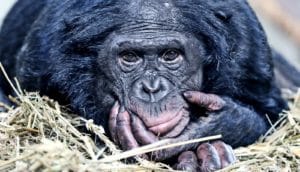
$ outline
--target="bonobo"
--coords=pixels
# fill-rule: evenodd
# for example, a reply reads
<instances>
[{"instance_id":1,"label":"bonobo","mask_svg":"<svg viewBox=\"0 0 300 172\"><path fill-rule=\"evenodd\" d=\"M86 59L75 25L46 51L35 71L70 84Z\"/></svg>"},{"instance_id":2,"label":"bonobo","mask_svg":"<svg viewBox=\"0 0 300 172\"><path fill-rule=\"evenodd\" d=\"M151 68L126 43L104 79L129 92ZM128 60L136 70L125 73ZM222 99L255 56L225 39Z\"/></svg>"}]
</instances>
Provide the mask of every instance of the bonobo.
<instances>
[{"instance_id":1,"label":"bonobo","mask_svg":"<svg viewBox=\"0 0 300 172\"><path fill-rule=\"evenodd\" d=\"M29 91L39 91L56 99L63 103L71 105L73 110L85 118L92 119L98 124L103 125L113 140L125 150L131 149L167 138L172 142L176 142L218 134L222 134L222 140L206 143L192 144L151 153L153 160L162 161L170 158L179 157L175 167L179 169L187 169L193 171L208 171L222 168L235 161L231 147L244 146L252 143L269 129L268 117L273 123L278 117L278 113L287 106L281 95L273 73L273 57L284 60L270 49L264 32L255 15L245 0L92 0L55 0L49 1L19 0L4 21L0 35L0 54L1 60L11 77L17 76L23 88ZM1 78L2 101L6 101L4 95L12 94L5 80ZM292 66L290 70L278 71L283 76L291 71L298 73ZM288 81L296 86L299 81L295 77Z\"/></svg>"}]
</instances>

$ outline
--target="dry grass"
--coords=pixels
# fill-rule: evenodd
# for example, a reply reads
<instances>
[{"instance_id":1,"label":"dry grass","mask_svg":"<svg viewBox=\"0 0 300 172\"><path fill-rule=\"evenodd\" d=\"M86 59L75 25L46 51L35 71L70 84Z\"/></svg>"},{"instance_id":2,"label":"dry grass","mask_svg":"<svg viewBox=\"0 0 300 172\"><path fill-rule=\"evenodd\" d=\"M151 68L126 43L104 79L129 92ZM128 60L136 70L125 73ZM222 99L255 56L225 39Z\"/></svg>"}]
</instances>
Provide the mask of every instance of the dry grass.
<instances>
[{"instance_id":1,"label":"dry grass","mask_svg":"<svg viewBox=\"0 0 300 172\"><path fill-rule=\"evenodd\" d=\"M81 118L63 111L57 103L45 97L41 97L36 93L29 93L13 100L18 104L17 108L12 109L7 113L1 113L0 120L0 170L31 171L94 171L123 170L146 171L149 169L170 169L167 166L150 162L144 160L138 159L136 164L129 165L116 160L101 162L102 160L110 155L121 154L121 151L104 135L104 131L102 127L94 125L92 121L87 121ZM102 147L97 147L92 138L88 135L81 132L75 127L85 125L91 132L96 134L106 145Z\"/></svg>"},{"instance_id":2,"label":"dry grass","mask_svg":"<svg viewBox=\"0 0 300 172\"><path fill-rule=\"evenodd\" d=\"M220 136L198 139L173 145L168 145L166 141L161 141L151 145L125 152L118 149L106 136L102 127L93 124L93 120L86 120L70 113L65 109L59 106L58 103L46 97L39 96L38 93L23 93L18 85L14 90L19 97L12 99L17 105L15 108L5 107L9 109L7 113L0 113L0 171L173 171L170 167L166 165L145 160L135 157L136 163L128 164L125 159L143 153L175 146L192 142L200 142L219 138ZM239 159L239 162L221 171L299 171L300 157L300 93L295 96L295 101L291 106L291 110L282 114L282 118L276 127L272 128L267 136L257 143L245 148L240 148L235 151ZM86 127L88 130L105 143L103 146L97 146L92 137L87 134L81 132L76 128L79 126Z\"/></svg>"},{"instance_id":3,"label":"dry grass","mask_svg":"<svg viewBox=\"0 0 300 172\"><path fill-rule=\"evenodd\" d=\"M278 171L291 172L300 171L300 92L296 94L293 102L290 106L291 110L283 113L281 116L281 118L273 128L269 130L268 134L257 143L244 148L241 148L234 150L240 161L232 166L221 171L242 171L240 172L249 171L271 171L273 172Z\"/></svg>"}]
</instances>

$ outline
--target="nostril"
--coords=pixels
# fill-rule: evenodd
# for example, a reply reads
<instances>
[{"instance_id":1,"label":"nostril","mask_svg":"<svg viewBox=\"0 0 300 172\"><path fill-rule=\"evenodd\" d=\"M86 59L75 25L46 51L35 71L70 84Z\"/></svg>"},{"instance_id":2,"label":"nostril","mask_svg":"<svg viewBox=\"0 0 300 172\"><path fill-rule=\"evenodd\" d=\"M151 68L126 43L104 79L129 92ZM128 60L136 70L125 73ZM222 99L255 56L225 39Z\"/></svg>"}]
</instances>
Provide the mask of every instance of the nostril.
<instances>
[{"instance_id":1,"label":"nostril","mask_svg":"<svg viewBox=\"0 0 300 172\"><path fill-rule=\"evenodd\" d=\"M152 92L152 94L155 93L159 92L159 89L148 87L143 87L144 92L151 94Z\"/></svg>"},{"instance_id":2,"label":"nostril","mask_svg":"<svg viewBox=\"0 0 300 172\"><path fill-rule=\"evenodd\" d=\"M144 86L143 88L144 92L148 93L149 94L150 94L153 93L151 94L159 92L159 87L152 87Z\"/></svg>"}]
</instances>

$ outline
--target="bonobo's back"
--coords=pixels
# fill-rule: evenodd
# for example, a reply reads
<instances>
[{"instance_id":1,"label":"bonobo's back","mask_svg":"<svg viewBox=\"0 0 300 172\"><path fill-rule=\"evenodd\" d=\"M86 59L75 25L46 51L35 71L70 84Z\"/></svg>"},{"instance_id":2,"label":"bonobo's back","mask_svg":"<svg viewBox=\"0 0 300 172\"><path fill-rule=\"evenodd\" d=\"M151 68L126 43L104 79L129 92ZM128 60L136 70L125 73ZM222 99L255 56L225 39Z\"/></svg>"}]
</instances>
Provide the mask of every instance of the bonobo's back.
<instances>
[{"instance_id":1,"label":"bonobo's back","mask_svg":"<svg viewBox=\"0 0 300 172\"><path fill-rule=\"evenodd\" d=\"M27 34L31 32L31 27L34 22L38 17L43 10L48 0L41 0L37 1L31 0L18 0L15 4L5 19L1 27L0 34L0 61L5 67L9 76L14 77L15 75L15 64L17 55L22 47L26 49L26 44L23 44ZM276 80L279 87L284 88L289 88L293 90L300 86L300 73L292 66L280 55L274 51L273 56L275 71ZM10 93L8 86L5 81L3 83L3 77L0 76L0 84L2 89L6 94Z\"/></svg>"},{"instance_id":2,"label":"bonobo's back","mask_svg":"<svg viewBox=\"0 0 300 172\"><path fill-rule=\"evenodd\" d=\"M113 140L126 150L149 144L168 137L173 143L222 133L222 141L234 147L251 144L267 131L270 126L269 119L273 122L277 120L281 111L286 108L286 103L281 96L279 88L275 85L271 50L264 32L258 20L246 0L86 0L52 0L50 4L46 1L20 0L12 10L5 21L0 36L1 41L0 56L11 77L17 75L22 87L29 91L39 91L61 102L65 100L74 112L103 126ZM191 144L153 154L155 160L166 160L187 151L202 150L201 145ZM232 154L225 144L221 144L228 154ZM207 148L205 155L211 155ZM2 78L1 87L5 86ZM7 85L4 90L8 95Z\"/></svg>"},{"instance_id":3,"label":"bonobo's back","mask_svg":"<svg viewBox=\"0 0 300 172\"><path fill-rule=\"evenodd\" d=\"M130 29L135 20L142 21L151 19L152 15L148 14L149 10L138 15L134 13L142 11L137 4L149 2L124 0L105 1L101 0L89 1L71 0L53 1L47 5L47 1L20 0L14 6L4 22L0 34L0 58L10 77L17 76L23 88L30 90L38 90L50 95L57 94L59 98L71 96L66 85L70 82L71 75L76 77L92 65L96 65L95 58L85 58L89 56L94 57L102 50L99 46L110 34L118 31L119 27L126 30ZM208 57L204 74L211 72L211 75L204 77L202 91L217 93L232 96L240 101L259 107L258 109L264 113L271 111L275 115L282 109L270 100L262 101L260 97L269 97L264 95L269 88L274 86L273 79L271 56L264 33L255 15L246 2L242 0L220 1L211 1L197 0L184 2L173 0L174 8L182 12L175 11L170 21L179 20L164 29L171 33L173 25L178 25L173 28L184 28L182 32L191 32L196 39L203 39ZM299 86L298 71L293 70L294 76L287 75L292 69L288 63L283 63L284 59L279 56L274 56L276 73L285 77L283 81L291 83L289 87ZM66 65L70 63L70 56L79 56L84 58L73 58L83 60L79 63L74 60L72 65L78 65L75 71L67 71ZM1 91L5 94L11 94L9 87L2 76L0 76ZM225 63L227 59L236 66L235 70L225 65L220 65L217 70L213 67L217 61ZM228 7L236 3L240 4L231 10L224 8L228 15L218 13L220 7ZM79 84L81 80L85 87L92 77L83 79L83 77L75 79ZM243 76L232 74L238 70L247 71ZM220 76L220 67L229 74ZM76 86L72 93L80 92L79 86ZM281 97L276 87L276 97ZM126 6L127 2L133 3L131 7ZM164 35L156 30L160 37ZM194 8L195 4L202 8ZM81 101L84 96L78 96ZM185 24L179 26L180 21ZM171 17L168 13L165 18ZM141 15L150 15L142 18ZM212 55L215 59L209 60ZM159 3L164 1L152 1ZM65 83L60 80L66 79ZM245 9L239 11L238 8ZM225 36L230 34L230 38ZM212 66L207 65L212 62ZM66 76L62 75L64 71ZM92 72L100 72L96 70Z\"/></svg>"},{"instance_id":4,"label":"bonobo's back","mask_svg":"<svg viewBox=\"0 0 300 172\"><path fill-rule=\"evenodd\" d=\"M75 102L73 106L78 107L84 103L97 104L97 110L104 106L98 107L100 103L95 101L90 103L91 98L83 100L90 96L99 101L103 101L98 89L93 93L95 87L87 88L88 82L95 83L108 80L102 77L112 77L106 72L115 71L116 65L105 70L97 64L106 47L103 47L112 35L124 32L126 38L132 38L132 35L126 35L128 31L136 34L139 29L144 31L139 36L149 33L156 34L163 39L167 39L166 33L176 31L181 34L189 34L203 44L204 54L200 57L194 58L203 62L197 62L195 68L202 70L201 63L203 63L203 82L195 84L201 91L230 96L242 102L255 107L260 113L278 114L283 108L277 104L283 105L278 88L273 83L273 67L270 50L266 37L255 15L245 0L212 1L198 0L185 1L173 0L160 1L150 0L146 1L138 0L114 0L110 1L100 0L89 1L71 0L53 0L50 4L46 1L20 0L15 5L4 21L0 34L0 59L11 78L17 76L24 89L31 90L38 90L49 95L57 94L61 97L68 97ZM275 55L275 73L285 77L283 82L290 82L289 86L299 86L298 71L294 70L282 57ZM9 87L0 75L1 93L10 94ZM100 83L101 90L108 88L109 83ZM87 89L86 94L81 95L81 88ZM290 71L294 71L292 76L287 75ZM274 102L274 96L281 101ZM109 63L108 57L101 65L105 62ZM113 91L107 91L104 95ZM70 84L72 78L74 83Z\"/></svg>"},{"instance_id":5,"label":"bonobo's back","mask_svg":"<svg viewBox=\"0 0 300 172\"><path fill-rule=\"evenodd\" d=\"M11 77L15 76L15 67L16 57L23 44L27 34L30 32L32 25L43 9L43 8L47 0L37 0L39 1L31 0L18 0L6 17L1 28L0 33L0 61L4 66L7 72ZM0 79L0 83L1 87L6 94L10 93L8 86L1 74Z\"/></svg>"}]
</instances>

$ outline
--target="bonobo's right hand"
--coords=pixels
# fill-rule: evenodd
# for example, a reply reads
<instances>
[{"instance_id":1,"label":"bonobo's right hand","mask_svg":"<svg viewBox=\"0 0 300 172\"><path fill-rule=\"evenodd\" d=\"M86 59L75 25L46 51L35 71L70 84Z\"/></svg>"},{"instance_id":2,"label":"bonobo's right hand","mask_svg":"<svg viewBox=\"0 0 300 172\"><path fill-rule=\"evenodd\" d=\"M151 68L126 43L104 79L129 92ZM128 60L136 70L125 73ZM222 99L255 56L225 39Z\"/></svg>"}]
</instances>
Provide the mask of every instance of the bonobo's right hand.
<instances>
[{"instance_id":1,"label":"bonobo's right hand","mask_svg":"<svg viewBox=\"0 0 300 172\"><path fill-rule=\"evenodd\" d=\"M160 139L151 132L147 130L143 123L138 117L134 115L130 115L125 109L125 108L120 106L118 102L116 102L111 110L110 116L109 119L109 127L110 133L112 138L115 143L120 145L124 150L128 150L139 147L141 145L145 145L153 143L159 140Z\"/></svg>"}]
</instances>

